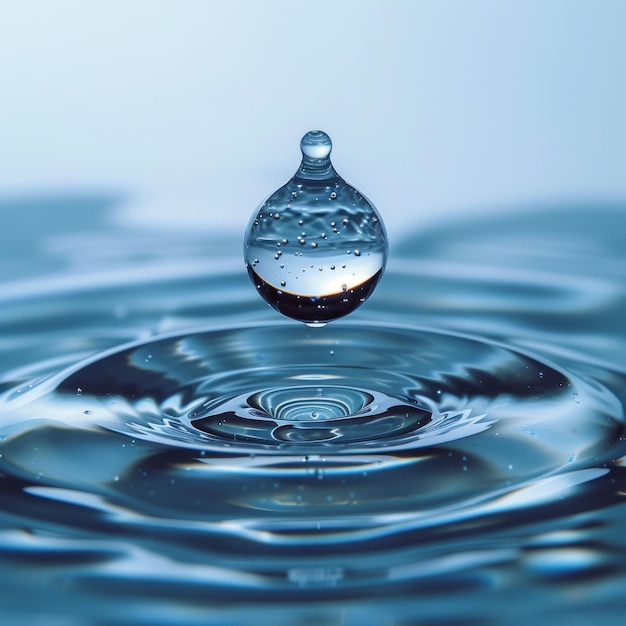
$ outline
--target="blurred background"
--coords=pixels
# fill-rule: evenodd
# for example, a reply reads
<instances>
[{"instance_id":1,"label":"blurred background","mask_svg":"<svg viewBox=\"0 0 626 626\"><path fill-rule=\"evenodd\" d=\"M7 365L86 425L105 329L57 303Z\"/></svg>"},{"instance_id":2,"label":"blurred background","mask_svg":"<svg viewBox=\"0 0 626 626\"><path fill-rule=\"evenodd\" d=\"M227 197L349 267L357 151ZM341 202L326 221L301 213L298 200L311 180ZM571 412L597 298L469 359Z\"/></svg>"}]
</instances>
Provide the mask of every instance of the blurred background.
<instances>
[{"instance_id":1,"label":"blurred background","mask_svg":"<svg viewBox=\"0 0 626 626\"><path fill-rule=\"evenodd\" d=\"M625 3L619 0L494 1L318 0L314 2L231 0L115 0L84 2L74 0L0 2L0 212L7 239L17 237L26 245L33 220L21 218L24 206L46 199L46 228L62 231L78 230L90 203L81 202L64 214L72 199L89 197L103 212L103 220L146 231L242 232L251 213L263 198L289 179L299 164L299 138L310 129L324 129L334 140L333 162L342 176L369 196L383 214L392 240L412 229L494 215L538 205L587 201L619 203L626 198L626 140Z\"/></svg>"}]
</instances>

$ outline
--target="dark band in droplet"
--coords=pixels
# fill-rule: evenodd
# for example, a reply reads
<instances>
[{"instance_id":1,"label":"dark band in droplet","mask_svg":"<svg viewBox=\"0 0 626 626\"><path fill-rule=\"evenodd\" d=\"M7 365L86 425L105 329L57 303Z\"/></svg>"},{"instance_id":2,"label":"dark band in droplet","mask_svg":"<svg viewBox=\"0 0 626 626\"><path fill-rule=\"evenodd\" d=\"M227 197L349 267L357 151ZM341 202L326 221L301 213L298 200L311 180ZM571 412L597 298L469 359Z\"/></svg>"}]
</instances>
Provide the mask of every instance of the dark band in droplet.
<instances>
[{"instance_id":1,"label":"dark band in droplet","mask_svg":"<svg viewBox=\"0 0 626 626\"><path fill-rule=\"evenodd\" d=\"M327 322L341 318L357 309L374 291L382 276L382 270L380 270L369 279L353 288L337 293L316 297L294 294L283 289L279 290L262 279L249 265L248 273L252 282L258 286L258 291L270 306L279 312L293 319L307 323Z\"/></svg>"}]
</instances>

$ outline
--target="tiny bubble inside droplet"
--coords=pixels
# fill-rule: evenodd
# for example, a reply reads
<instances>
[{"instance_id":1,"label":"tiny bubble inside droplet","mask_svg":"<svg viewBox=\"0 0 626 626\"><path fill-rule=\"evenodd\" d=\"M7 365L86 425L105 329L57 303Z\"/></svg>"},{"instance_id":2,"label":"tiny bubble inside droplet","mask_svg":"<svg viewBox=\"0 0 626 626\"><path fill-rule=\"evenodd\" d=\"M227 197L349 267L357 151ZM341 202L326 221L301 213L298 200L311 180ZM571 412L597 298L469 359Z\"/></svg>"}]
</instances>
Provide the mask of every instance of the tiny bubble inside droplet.
<instances>
[{"instance_id":1,"label":"tiny bubble inside droplet","mask_svg":"<svg viewBox=\"0 0 626 626\"><path fill-rule=\"evenodd\" d=\"M354 255L358 257L359 255L360 257L361 253L359 250L355 250L354 253Z\"/></svg>"},{"instance_id":2,"label":"tiny bubble inside droplet","mask_svg":"<svg viewBox=\"0 0 626 626\"><path fill-rule=\"evenodd\" d=\"M286 280L285 282L284 280L280 282L281 286L284 286L282 287L286 286Z\"/></svg>"},{"instance_id":3,"label":"tiny bubble inside droplet","mask_svg":"<svg viewBox=\"0 0 626 626\"><path fill-rule=\"evenodd\" d=\"M344 218L342 221L343 226L344 225L347 225L349 221L348 218Z\"/></svg>"},{"instance_id":4,"label":"tiny bubble inside droplet","mask_svg":"<svg viewBox=\"0 0 626 626\"><path fill-rule=\"evenodd\" d=\"M337 195L336 192L331 192L330 197L332 199L336 199Z\"/></svg>"},{"instance_id":5,"label":"tiny bubble inside droplet","mask_svg":"<svg viewBox=\"0 0 626 626\"><path fill-rule=\"evenodd\" d=\"M317 247L317 243L313 242L311 244L311 248L315 248Z\"/></svg>"},{"instance_id":6,"label":"tiny bubble inside droplet","mask_svg":"<svg viewBox=\"0 0 626 626\"><path fill-rule=\"evenodd\" d=\"M277 220L281 219L280 218L280 214L279 213L275 213L274 215L274 219Z\"/></svg>"},{"instance_id":7,"label":"tiny bubble inside droplet","mask_svg":"<svg viewBox=\"0 0 626 626\"><path fill-rule=\"evenodd\" d=\"M298 221L299 226L300 225L303 225L303 221L302 219Z\"/></svg>"}]
</instances>

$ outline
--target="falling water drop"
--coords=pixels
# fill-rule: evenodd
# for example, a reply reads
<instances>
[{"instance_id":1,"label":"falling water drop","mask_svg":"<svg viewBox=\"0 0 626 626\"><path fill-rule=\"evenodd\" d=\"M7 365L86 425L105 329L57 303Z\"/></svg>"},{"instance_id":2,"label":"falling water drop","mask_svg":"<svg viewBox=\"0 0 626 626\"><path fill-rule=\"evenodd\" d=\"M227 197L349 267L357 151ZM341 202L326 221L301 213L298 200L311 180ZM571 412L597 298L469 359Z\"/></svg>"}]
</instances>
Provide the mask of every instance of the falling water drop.
<instances>
[{"instance_id":1,"label":"falling water drop","mask_svg":"<svg viewBox=\"0 0 626 626\"><path fill-rule=\"evenodd\" d=\"M330 160L332 144L328 135L321 131L310 131L301 140L302 160L299 169L290 181L272 194L254 213L247 227L244 242L244 257L249 275L258 292L274 309L287 316L314 326L323 326L326 322L343 317L357 308L372 294L384 272L388 251L387 235L380 215L367 198L338 175ZM355 250L351 260L343 264L336 263L347 249ZM304 270L313 267L342 268L333 272L308 272ZM324 234L329 223L333 229L332 239ZM284 254L277 258L276 248L279 243ZM299 228L306 222L307 237ZM298 276L298 283L290 279Z\"/></svg>"}]
</instances>

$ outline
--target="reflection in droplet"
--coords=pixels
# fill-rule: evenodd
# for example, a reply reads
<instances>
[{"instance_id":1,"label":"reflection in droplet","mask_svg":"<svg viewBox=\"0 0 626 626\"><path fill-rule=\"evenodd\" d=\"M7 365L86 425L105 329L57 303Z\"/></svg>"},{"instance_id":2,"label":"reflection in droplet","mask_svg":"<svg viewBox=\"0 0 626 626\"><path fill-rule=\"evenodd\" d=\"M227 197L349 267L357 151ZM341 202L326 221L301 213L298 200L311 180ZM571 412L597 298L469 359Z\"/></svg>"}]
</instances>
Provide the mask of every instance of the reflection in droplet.
<instances>
[{"instance_id":1,"label":"reflection in droplet","mask_svg":"<svg viewBox=\"0 0 626 626\"><path fill-rule=\"evenodd\" d=\"M313 326L320 326L351 313L372 294L384 271L388 250L387 236L382 220L368 199L338 176L329 158L332 146L330 138L322 131L310 131L301 140L302 161L298 170L290 181L271 195L253 215L247 227L244 244L244 256L249 275L262 297L280 313ZM337 261L348 250L353 250L350 262L342 264L339 272L322 272L324 268L335 269ZM326 230L330 223L333 237L328 237ZM284 251L281 264L275 263ZM306 233L299 228L306 222ZM299 278L297 285L289 279ZM278 288L290 284L289 290ZM306 272L314 267L321 271ZM277 254L276 246L282 247Z\"/></svg>"}]
</instances>

